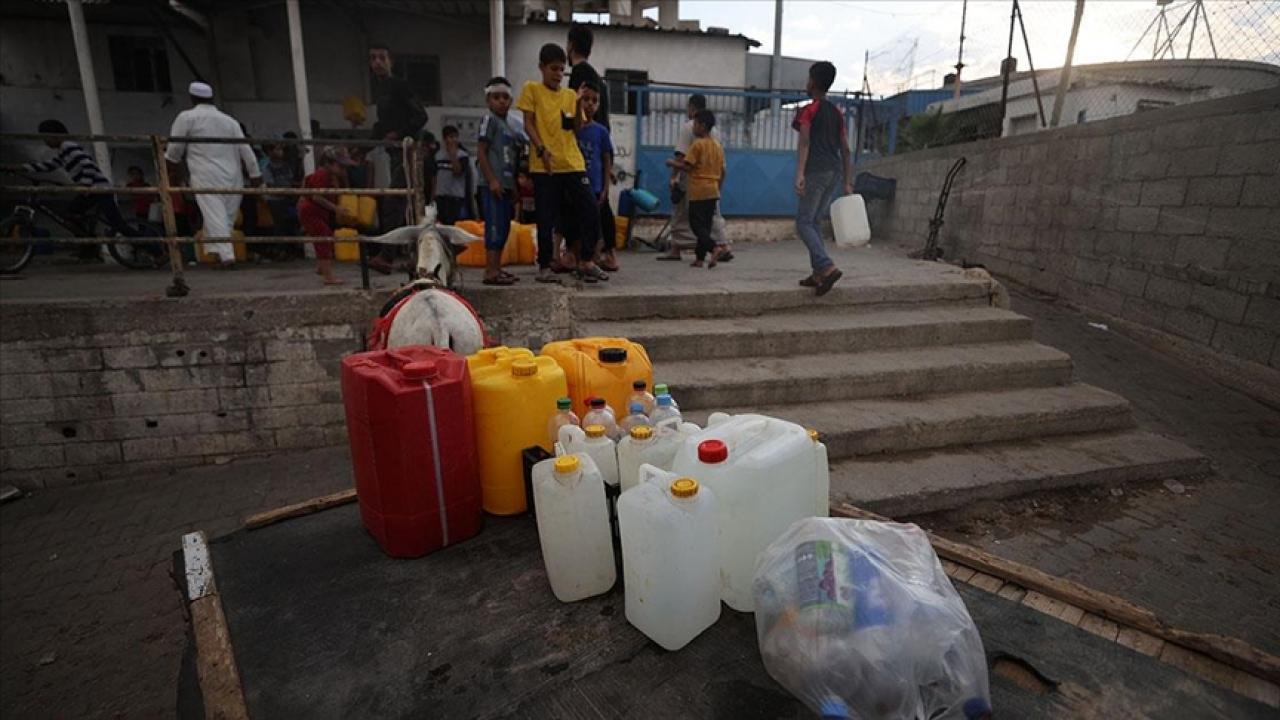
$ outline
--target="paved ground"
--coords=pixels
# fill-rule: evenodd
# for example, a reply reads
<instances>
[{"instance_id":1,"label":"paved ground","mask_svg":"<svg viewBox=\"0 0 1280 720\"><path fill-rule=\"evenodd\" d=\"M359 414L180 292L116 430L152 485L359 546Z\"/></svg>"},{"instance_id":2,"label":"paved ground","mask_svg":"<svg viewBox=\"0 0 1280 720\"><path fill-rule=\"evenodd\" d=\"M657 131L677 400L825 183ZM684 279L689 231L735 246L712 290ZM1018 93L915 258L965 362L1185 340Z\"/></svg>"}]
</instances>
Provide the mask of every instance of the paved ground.
<instances>
[{"instance_id":1,"label":"paved ground","mask_svg":"<svg viewBox=\"0 0 1280 720\"><path fill-rule=\"evenodd\" d=\"M1280 412L1212 381L1192 369L1113 332L1091 327L1087 317L1052 303L1015 295L1013 309L1035 319L1035 340L1070 353L1078 380L1113 391L1132 401L1139 424L1199 449L1214 461L1216 474L1199 482L1126 488L1117 496L1106 489L1062 494L1005 504L983 504L972 509L916 519L920 523L993 552L1082 582L1147 606L1182 628L1237 636L1272 653L1280 653L1280 544L1276 544L1280 503Z\"/></svg>"},{"instance_id":2,"label":"paved ground","mask_svg":"<svg viewBox=\"0 0 1280 720\"><path fill-rule=\"evenodd\" d=\"M1236 634L1274 652L1280 650L1280 552L1275 543L1274 520L1280 507L1280 412L1262 406L1120 336L1090 328L1081 315L1020 297L1015 309L1037 318L1037 339L1073 355L1080 379L1115 391L1133 400L1142 423L1201 449L1217 461L1221 475L1175 492L1159 487L1127 488L1119 498L1107 493L1075 493L921 519L925 523L1000 553L1135 599L1185 627ZM244 514L333 491L348 484L348 460L342 450L326 450L203 468L178 476L146 478L50 491L0 506L0 717L162 717L170 715L185 628L178 594L167 572L181 533L198 528L216 535L235 528ZM163 276L121 271L104 280L99 273L43 273L38 268L23 280L0 281L4 300L100 293L127 297L163 291ZM266 280L275 289L320 292L304 264L219 274L203 271L192 278L210 291L241 292ZM748 283L792 275L805 264L797 246L751 246L734 272ZM616 292L631 284L695 270L642 258L628 280L625 268ZM859 256L842 255L854 282L872 282L887 253L875 250ZM718 269L698 276L712 282L728 282Z\"/></svg>"}]
</instances>

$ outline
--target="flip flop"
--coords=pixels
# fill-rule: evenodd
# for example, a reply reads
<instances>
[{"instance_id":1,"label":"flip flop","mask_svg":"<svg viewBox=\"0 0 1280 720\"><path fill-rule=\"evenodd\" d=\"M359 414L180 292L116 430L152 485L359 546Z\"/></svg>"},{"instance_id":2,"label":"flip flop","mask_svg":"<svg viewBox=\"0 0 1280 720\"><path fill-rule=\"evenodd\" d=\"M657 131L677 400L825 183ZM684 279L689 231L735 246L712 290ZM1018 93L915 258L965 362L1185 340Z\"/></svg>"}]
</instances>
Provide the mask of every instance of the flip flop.
<instances>
[{"instance_id":1,"label":"flip flop","mask_svg":"<svg viewBox=\"0 0 1280 720\"><path fill-rule=\"evenodd\" d=\"M508 286L513 285L518 281L516 278L499 276L496 278L487 278L482 280L482 285L499 286Z\"/></svg>"},{"instance_id":2,"label":"flip flop","mask_svg":"<svg viewBox=\"0 0 1280 720\"><path fill-rule=\"evenodd\" d=\"M500 274L500 278L511 280L513 283L521 281L519 277L503 270Z\"/></svg>"}]
</instances>

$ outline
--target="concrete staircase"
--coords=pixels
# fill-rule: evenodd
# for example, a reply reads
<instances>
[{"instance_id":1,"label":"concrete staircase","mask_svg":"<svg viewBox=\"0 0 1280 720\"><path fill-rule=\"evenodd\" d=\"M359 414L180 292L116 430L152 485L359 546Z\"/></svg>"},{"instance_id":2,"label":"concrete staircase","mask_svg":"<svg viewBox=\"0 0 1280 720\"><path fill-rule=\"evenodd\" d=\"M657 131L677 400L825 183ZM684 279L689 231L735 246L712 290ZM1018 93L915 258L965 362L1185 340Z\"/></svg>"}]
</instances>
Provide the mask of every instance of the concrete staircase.
<instances>
[{"instance_id":1,"label":"concrete staircase","mask_svg":"<svg viewBox=\"0 0 1280 720\"><path fill-rule=\"evenodd\" d=\"M645 345L655 365L655 379L669 384L688 417L700 423L710 411L760 412L819 429L832 459L831 497L892 516L924 513L1051 488L1171 478L1208 472L1207 458L1180 444L1137 428L1128 401L1112 393L1073 381L1071 357L1033 341L1030 319L990 305L991 282L958 275L921 281L861 281L838 289L819 301L803 290L715 290L578 296L574 307L577 335L626 336Z\"/></svg>"}]
</instances>

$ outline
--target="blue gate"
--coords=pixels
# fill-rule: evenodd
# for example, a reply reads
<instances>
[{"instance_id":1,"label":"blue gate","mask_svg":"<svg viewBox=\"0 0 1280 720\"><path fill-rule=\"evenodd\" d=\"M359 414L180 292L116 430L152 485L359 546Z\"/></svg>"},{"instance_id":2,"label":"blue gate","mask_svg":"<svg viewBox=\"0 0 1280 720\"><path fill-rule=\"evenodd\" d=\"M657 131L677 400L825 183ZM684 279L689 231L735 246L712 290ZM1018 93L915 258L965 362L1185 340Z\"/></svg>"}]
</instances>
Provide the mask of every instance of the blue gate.
<instances>
[{"instance_id":1,"label":"blue gate","mask_svg":"<svg viewBox=\"0 0 1280 720\"><path fill-rule=\"evenodd\" d=\"M686 109L689 96L695 92L704 95L716 117L718 134L726 155L727 174L720 204L724 216L790 216L796 213L797 199L793 190L798 134L790 127L796 111L809 100L803 93L783 91L775 92L646 85L626 87L627 93L633 93L636 118L636 185L646 189L662 199L658 214L670 213L668 182L671 170L664 163L671 157L680 133L687 121ZM844 108L848 138L855 137L857 106L852 96L832 95L828 99Z\"/></svg>"}]
</instances>

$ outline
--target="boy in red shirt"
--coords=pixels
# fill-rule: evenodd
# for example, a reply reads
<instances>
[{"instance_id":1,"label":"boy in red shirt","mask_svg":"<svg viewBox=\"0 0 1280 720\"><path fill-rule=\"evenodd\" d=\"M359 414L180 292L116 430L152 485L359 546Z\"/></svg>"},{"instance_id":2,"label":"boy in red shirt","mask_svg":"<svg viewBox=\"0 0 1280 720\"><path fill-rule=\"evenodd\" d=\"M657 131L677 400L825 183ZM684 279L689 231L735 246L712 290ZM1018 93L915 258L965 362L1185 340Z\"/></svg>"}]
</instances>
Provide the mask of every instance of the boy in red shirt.
<instances>
[{"instance_id":1,"label":"boy in red shirt","mask_svg":"<svg viewBox=\"0 0 1280 720\"><path fill-rule=\"evenodd\" d=\"M817 296L825 295L843 275L826 252L818 227L819 218L828 214L831 204L842 194L852 194L850 149L844 128L844 120L839 108L825 98L837 74L833 63L822 61L811 65L806 89L813 101L799 110L792 127L799 132L795 188L799 201L796 222L797 233L808 249L811 265L811 275L800 281L801 286L814 288Z\"/></svg>"},{"instance_id":2,"label":"boy in red shirt","mask_svg":"<svg viewBox=\"0 0 1280 720\"><path fill-rule=\"evenodd\" d=\"M333 235L331 219L342 210L335 203L336 195L316 195L302 196L298 203L299 221L306 236L321 237ZM344 147L326 146L319 152L317 169L305 178L303 188L333 188L345 186L345 168L354 164ZM317 274L322 275L324 285L338 285L344 282L333 274L334 246L332 241L313 243L317 262Z\"/></svg>"}]
</instances>

